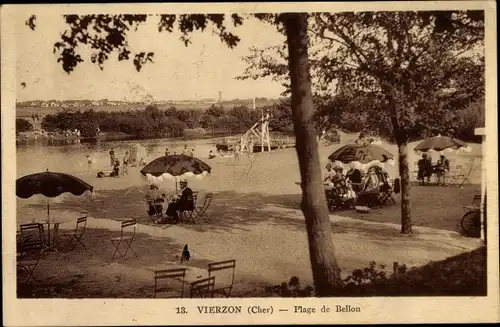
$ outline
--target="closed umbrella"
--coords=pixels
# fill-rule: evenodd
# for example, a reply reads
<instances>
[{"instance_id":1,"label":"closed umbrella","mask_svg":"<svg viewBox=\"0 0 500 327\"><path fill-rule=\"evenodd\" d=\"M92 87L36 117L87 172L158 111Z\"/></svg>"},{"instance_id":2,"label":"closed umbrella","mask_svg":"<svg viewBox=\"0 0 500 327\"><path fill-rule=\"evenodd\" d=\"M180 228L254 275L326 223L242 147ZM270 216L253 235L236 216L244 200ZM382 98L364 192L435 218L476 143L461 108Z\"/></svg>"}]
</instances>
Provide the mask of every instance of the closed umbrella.
<instances>
[{"instance_id":1,"label":"closed umbrella","mask_svg":"<svg viewBox=\"0 0 500 327\"><path fill-rule=\"evenodd\" d=\"M159 157L148 164L141 170L141 174L146 177L151 181L159 181L167 179L173 179L177 180L177 177L188 177L195 176L198 178L202 178L210 174L212 168L207 164L198 158L180 154L182 155L171 155ZM176 187L177 189L177 182Z\"/></svg>"},{"instance_id":2,"label":"closed umbrella","mask_svg":"<svg viewBox=\"0 0 500 327\"><path fill-rule=\"evenodd\" d=\"M452 137L437 135L439 136L432 137L425 139L418 144L414 149L416 151L426 152L430 150L441 151L449 149L452 150L457 150L461 148L467 148L467 144L460 140Z\"/></svg>"},{"instance_id":3,"label":"closed umbrella","mask_svg":"<svg viewBox=\"0 0 500 327\"><path fill-rule=\"evenodd\" d=\"M45 197L52 198L56 197L64 193L70 193L74 195L79 196L88 191L93 192L93 186L74 176L68 174L55 172L49 172L48 170L45 172L32 174L24 176L16 180L16 195L21 198L25 199L37 194L45 195ZM49 248L51 240L50 235L50 212L49 201L47 201L47 213Z\"/></svg>"}]
</instances>

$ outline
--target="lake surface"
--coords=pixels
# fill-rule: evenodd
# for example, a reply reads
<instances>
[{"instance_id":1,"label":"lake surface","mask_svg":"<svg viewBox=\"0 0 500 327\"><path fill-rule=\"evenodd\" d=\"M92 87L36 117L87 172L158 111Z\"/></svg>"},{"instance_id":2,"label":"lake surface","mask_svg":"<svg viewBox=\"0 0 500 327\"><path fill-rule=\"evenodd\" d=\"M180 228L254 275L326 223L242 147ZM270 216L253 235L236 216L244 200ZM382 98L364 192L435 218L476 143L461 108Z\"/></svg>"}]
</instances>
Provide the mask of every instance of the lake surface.
<instances>
[{"instance_id":1,"label":"lake surface","mask_svg":"<svg viewBox=\"0 0 500 327\"><path fill-rule=\"evenodd\" d=\"M139 141L133 140L90 143L83 143L67 145L47 146L42 144L25 146L18 146L16 151L17 163L17 178L32 173L41 172L47 170L77 174L88 171L86 155L90 155L93 160L93 171L110 171L109 160L109 152L112 147L117 157L121 162L125 152L133 145L139 143L145 147L148 155L146 159L147 162L164 155L167 147L172 155L175 151L179 155L186 144L190 150L194 148L194 155L202 160L207 158L210 150L216 153L215 140L208 139L202 140L178 140L174 141L166 139L155 139L153 140L143 140Z\"/></svg>"}]
</instances>

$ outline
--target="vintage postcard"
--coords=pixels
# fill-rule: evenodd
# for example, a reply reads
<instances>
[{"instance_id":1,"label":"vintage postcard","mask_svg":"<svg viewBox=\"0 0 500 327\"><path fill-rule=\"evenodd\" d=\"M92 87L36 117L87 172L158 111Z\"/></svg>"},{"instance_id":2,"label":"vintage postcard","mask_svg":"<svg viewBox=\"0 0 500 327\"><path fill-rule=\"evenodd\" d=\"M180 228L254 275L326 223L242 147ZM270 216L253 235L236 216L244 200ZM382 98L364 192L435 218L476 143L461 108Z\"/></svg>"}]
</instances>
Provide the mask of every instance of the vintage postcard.
<instances>
[{"instance_id":1,"label":"vintage postcard","mask_svg":"<svg viewBox=\"0 0 500 327\"><path fill-rule=\"evenodd\" d=\"M2 223L4 321L6 326L296 324L496 322L500 321L498 235L496 8L494 1L426 1L422 2L232 3L9 5L1 7Z\"/></svg>"}]
</instances>

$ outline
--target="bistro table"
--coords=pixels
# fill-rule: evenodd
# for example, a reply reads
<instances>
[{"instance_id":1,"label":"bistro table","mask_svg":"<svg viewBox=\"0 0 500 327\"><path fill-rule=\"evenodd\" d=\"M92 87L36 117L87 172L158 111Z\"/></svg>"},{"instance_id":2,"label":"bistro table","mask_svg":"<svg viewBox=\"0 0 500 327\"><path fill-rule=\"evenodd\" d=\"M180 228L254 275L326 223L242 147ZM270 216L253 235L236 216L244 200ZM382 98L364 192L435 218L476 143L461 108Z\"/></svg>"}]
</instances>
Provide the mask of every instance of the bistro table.
<instances>
[{"instance_id":1,"label":"bistro table","mask_svg":"<svg viewBox=\"0 0 500 327\"><path fill-rule=\"evenodd\" d=\"M56 246L56 239L60 223L61 224L67 223L70 221L68 220L51 220L49 221L45 220L43 221L34 221L43 225L47 225L47 229L48 235L46 243L43 250L41 251L45 251L58 252L58 250ZM51 226L53 227L52 230L53 230L52 237L51 236Z\"/></svg>"}]
</instances>

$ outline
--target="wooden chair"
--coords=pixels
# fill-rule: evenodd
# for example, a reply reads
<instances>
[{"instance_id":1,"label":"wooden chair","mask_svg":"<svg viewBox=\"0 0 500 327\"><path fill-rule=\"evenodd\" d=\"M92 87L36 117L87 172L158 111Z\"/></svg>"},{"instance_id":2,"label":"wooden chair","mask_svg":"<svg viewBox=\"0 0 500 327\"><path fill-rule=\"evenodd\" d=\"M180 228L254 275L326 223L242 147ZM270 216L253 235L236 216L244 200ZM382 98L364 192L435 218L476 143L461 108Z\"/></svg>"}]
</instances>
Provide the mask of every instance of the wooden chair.
<instances>
[{"instance_id":1,"label":"wooden chair","mask_svg":"<svg viewBox=\"0 0 500 327\"><path fill-rule=\"evenodd\" d=\"M214 291L221 293L229 299L234 283L235 269L236 263L236 259L231 260L221 261L208 264L208 273L209 277L213 277L214 272L225 270L232 270L231 274L230 283L218 288Z\"/></svg>"},{"instance_id":2,"label":"wooden chair","mask_svg":"<svg viewBox=\"0 0 500 327\"><path fill-rule=\"evenodd\" d=\"M210 205L212 200L213 194L214 193L206 193L205 196L203 203L201 206L195 206L194 211L195 215L194 213L193 221L195 221L199 219L202 219L206 214L206 212Z\"/></svg>"},{"instance_id":3,"label":"wooden chair","mask_svg":"<svg viewBox=\"0 0 500 327\"><path fill-rule=\"evenodd\" d=\"M193 298L213 298L214 294L215 281L215 277L211 276L206 278L195 281L190 284L190 297Z\"/></svg>"},{"instance_id":4,"label":"wooden chair","mask_svg":"<svg viewBox=\"0 0 500 327\"><path fill-rule=\"evenodd\" d=\"M154 278L155 282L154 289L154 298L157 298L157 293L165 293L170 290L167 285L160 287L160 281L167 279L183 278L182 279L181 293L180 298L183 298L184 290L185 276L187 268L175 268L177 269L158 270L154 272Z\"/></svg>"},{"instance_id":5,"label":"wooden chair","mask_svg":"<svg viewBox=\"0 0 500 327\"><path fill-rule=\"evenodd\" d=\"M118 237L111 239L111 241L115 248L115 250L113 254L112 259L113 260L117 252L119 253L123 260L124 258L125 260L126 254L127 254L129 249L131 250L134 255L138 258L137 254L134 251L131 246L136 234L136 221L135 219L131 219L121 223L121 233L120 237ZM124 254L120 253L119 247L122 242L126 244L127 247ZM133 233L132 236L125 236L124 234L124 230L128 228L133 229Z\"/></svg>"},{"instance_id":6,"label":"wooden chair","mask_svg":"<svg viewBox=\"0 0 500 327\"><path fill-rule=\"evenodd\" d=\"M87 250L86 246L85 245L81 240L82 237L86 230L87 216L77 218L75 230L72 232L70 232L62 234L71 248L71 252L75 249L78 244L82 245L85 250Z\"/></svg>"}]
</instances>

